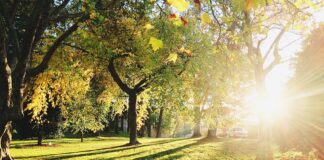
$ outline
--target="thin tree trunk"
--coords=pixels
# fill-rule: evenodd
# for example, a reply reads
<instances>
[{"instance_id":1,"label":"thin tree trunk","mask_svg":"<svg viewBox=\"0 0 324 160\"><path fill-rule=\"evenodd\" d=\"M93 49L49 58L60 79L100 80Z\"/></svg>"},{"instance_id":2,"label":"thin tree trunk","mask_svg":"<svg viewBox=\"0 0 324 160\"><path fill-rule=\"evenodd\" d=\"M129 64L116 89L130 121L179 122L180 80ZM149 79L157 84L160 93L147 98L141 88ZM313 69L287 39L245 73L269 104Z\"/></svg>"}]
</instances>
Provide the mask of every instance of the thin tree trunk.
<instances>
[{"instance_id":1,"label":"thin tree trunk","mask_svg":"<svg viewBox=\"0 0 324 160\"><path fill-rule=\"evenodd\" d=\"M152 113L151 109L148 109L148 118L145 122L146 129L147 131L147 135L148 137L152 137L151 132L151 117Z\"/></svg>"},{"instance_id":2,"label":"thin tree trunk","mask_svg":"<svg viewBox=\"0 0 324 160\"><path fill-rule=\"evenodd\" d=\"M123 131L124 131L124 115L122 115L121 118L121 123L120 130Z\"/></svg>"},{"instance_id":3,"label":"thin tree trunk","mask_svg":"<svg viewBox=\"0 0 324 160\"><path fill-rule=\"evenodd\" d=\"M114 121L114 130L117 135L119 132L119 124L118 126L119 122L119 118L118 115L116 115Z\"/></svg>"},{"instance_id":4,"label":"thin tree trunk","mask_svg":"<svg viewBox=\"0 0 324 160\"><path fill-rule=\"evenodd\" d=\"M11 122L7 122L9 123L0 123L0 134L1 132L0 139L1 143L0 152L0 160L13 160L13 159L10 154L9 148L12 136L11 138L11 134L12 130Z\"/></svg>"},{"instance_id":5,"label":"thin tree trunk","mask_svg":"<svg viewBox=\"0 0 324 160\"><path fill-rule=\"evenodd\" d=\"M139 143L137 140L137 121L136 123L137 115L136 107L137 99L137 95L135 94L130 94L129 97L129 105L128 114L129 124L130 138L129 145L135 145Z\"/></svg>"},{"instance_id":6,"label":"thin tree trunk","mask_svg":"<svg viewBox=\"0 0 324 160\"><path fill-rule=\"evenodd\" d=\"M217 138L217 129L212 129L208 128L207 137L212 138Z\"/></svg>"},{"instance_id":7,"label":"thin tree trunk","mask_svg":"<svg viewBox=\"0 0 324 160\"><path fill-rule=\"evenodd\" d=\"M141 127L139 135L140 137L144 137L145 135L145 125L141 126Z\"/></svg>"},{"instance_id":8,"label":"thin tree trunk","mask_svg":"<svg viewBox=\"0 0 324 160\"><path fill-rule=\"evenodd\" d=\"M151 130L152 128L150 119L149 119L146 124L147 134L148 137L152 137L152 131Z\"/></svg>"},{"instance_id":9,"label":"thin tree trunk","mask_svg":"<svg viewBox=\"0 0 324 160\"><path fill-rule=\"evenodd\" d=\"M84 134L85 133L81 132L81 142L84 142Z\"/></svg>"},{"instance_id":10,"label":"thin tree trunk","mask_svg":"<svg viewBox=\"0 0 324 160\"><path fill-rule=\"evenodd\" d=\"M43 135L42 134L42 128L40 124L38 127L38 132L37 133L38 139L37 144L38 146L42 146Z\"/></svg>"},{"instance_id":11,"label":"thin tree trunk","mask_svg":"<svg viewBox=\"0 0 324 160\"><path fill-rule=\"evenodd\" d=\"M201 131L201 112L200 107L196 107L195 110L195 125L193 135L193 137L200 137L202 136Z\"/></svg>"},{"instance_id":12,"label":"thin tree trunk","mask_svg":"<svg viewBox=\"0 0 324 160\"><path fill-rule=\"evenodd\" d=\"M161 136L162 123L163 117L164 107L161 107L159 117L158 126L157 127L157 131L156 138L160 138Z\"/></svg>"},{"instance_id":13,"label":"thin tree trunk","mask_svg":"<svg viewBox=\"0 0 324 160\"><path fill-rule=\"evenodd\" d=\"M129 133L130 129L130 123L129 116L129 112L127 115L127 131L126 129L127 133ZM128 108L128 110L129 110L129 109Z\"/></svg>"}]
</instances>

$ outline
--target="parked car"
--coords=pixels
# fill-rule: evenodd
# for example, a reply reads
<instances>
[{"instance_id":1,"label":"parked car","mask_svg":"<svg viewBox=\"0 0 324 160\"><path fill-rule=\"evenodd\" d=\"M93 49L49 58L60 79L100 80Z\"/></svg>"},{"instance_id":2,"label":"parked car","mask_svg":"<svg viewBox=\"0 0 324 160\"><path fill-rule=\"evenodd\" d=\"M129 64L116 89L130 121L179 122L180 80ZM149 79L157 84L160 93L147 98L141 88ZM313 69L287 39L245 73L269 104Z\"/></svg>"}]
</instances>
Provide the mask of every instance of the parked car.
<instances>
[{"instance_id":1,"label":"parked car","mask_svg":"<svg viewBox=\"0 0 324 160\"><path fill-rule=\"evenodd\" d=\"M232 138L247 138L248 136L248 131L246 129L238 127L234 128L231 128L228 133L228 136Z\"/></svg>"}]
</instances>

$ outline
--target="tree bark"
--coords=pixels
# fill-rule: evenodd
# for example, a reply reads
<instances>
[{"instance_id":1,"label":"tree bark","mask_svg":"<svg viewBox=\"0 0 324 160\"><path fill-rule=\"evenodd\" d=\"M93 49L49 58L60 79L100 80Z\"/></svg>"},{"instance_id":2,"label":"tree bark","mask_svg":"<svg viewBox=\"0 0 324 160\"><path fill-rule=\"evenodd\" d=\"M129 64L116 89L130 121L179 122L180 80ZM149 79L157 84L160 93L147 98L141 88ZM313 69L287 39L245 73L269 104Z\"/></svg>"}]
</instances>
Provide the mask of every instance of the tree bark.
<instances>
[{"instance_id":1,"label":"tree bark","mask_svg":"<svg viewBox=\"0 0 324 160\"><path fill-rule=\"evenodd\" d=\"M84 142L84 134L85 133L81 132L81 142Z\"/></svg>"},{"instance_id":2,"label":"tree bark","mask_svg":"<svg viewBox=\"0 0 324 160\"><path fill-rule=\"evenodd\" d=\"M208 130L207 137L210 138L217 138L217 129L212 129L208 128Z\"/></svg>"},{"instance_id":3,"label":"tree bark","mask_svg":"<svg viewBox=\"0 0 324 160\"><path fill-rule=\"evenodd\" d=\"M147 135L148 137L152 137L152 133L151 129L152 129L151 121L149 118L146 123Z\"/></svg>"},{"instance_id":4,"label":"tree bark","mask_svg":"<svg viewBox=\"0 0 324 160\"><path fill-rule=\"evenodd\" d=\"M137 101L137 95L135 94L129 94L129 105L128 112L129 126L130 136L130 140L129 145L134 145L140 143L137 140L137 121L136 123L137 115L136 107Z\"/></svg>"},{"instance_id":5,"label":"tree bark","mask_svg":"<svg viewBox=\"0 0 324 160\"><path fill-rule=\"evenodd\" d=\"M116 115L114 121L114 130L117 135L119 132L119 124L118 126L119 122L119 118L118 115Z\"/></svg>"},{"instance_id":6,"label":"tree bark","mask_svg":"<svg viewBox=\"0 0 324 160\"><path fill-rule=\"evenodd\" d=\"M141 128L139 134L140 137L144 137L145 135L145 125L141 126Z\"/></svg>"},{"instance_id":7,"label":"tree bark","mask_svg":"<svg viewBox=\"0 0 324 160\"><path fill-rule=\"evenodd\" d=\"M151 125L152 118L151 117L152 113L151 109L148 109L148 118L145 122L146 129L147 131L147 135L148 137L152 137L151 132L151 127L152 123Z\"/></svg>"},{"instance_id":8,"label":"tree bark","mask_svg":"<svg viewBox=\"0 0 324 160\"><path fill-rule=\"evenodd\" d=\"M202 136L201 131L201 112L200 107L196 107L195 110L195 125L193 135L193 137L200 137Z\"/></svg>"},{"instance_id":9,"label":"tree bark","mask_svg":"<svg viewBox=\"0 0 324 160\"><path fill-rule=\"evenodd\" d=\"M12 136L11 137L12 129L11 122L7 122L9 123L0 123L0 134L1 132L0 139L1 143L0 152L0 160L13 160L13 159L10 154L9 148Z\"/></svg>"},{"instance_id":10,"label":"tree bark","mask_svg":"<svg viewBox=\"0 0 324 160\"><path fill-rule=\"evenodd\" d=\"M121 123L120 130L123 131L124 131L124 122L125 118L124 117L124 113L121 117Z\"/></svg>"},{"instance_id":11,"label":"tree bark","mask_svg":"<svg viewBox=\"0 0 324 160\"><path fill-rule=\"evenodd\" d=\"M161 107L160 110L159 119L158 123L157 130L156 138L161 138L162 124L163 117L164 107Z\"/></svg>"},{"instance_id":12,"label":"tree bark","mask_svg":"<svg viewBox=\"0 0 324 160\"><path fill-rule=\"evenodd\" d=\"M38 139L37 144L38 146L42 146L43 135L42 134L42 128L39 124L38 128L38 132L37 133Z\"/></svg>"}]
</instances>

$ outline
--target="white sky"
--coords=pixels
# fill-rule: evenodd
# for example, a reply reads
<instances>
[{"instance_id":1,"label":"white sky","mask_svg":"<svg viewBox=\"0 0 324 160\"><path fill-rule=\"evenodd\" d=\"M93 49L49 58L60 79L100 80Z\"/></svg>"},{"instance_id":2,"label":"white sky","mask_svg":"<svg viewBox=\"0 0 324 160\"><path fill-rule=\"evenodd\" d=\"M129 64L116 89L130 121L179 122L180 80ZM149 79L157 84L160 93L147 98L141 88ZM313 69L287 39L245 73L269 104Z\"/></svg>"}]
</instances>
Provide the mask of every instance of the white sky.
<instances>
[{"instance_id":1,"label":"white sky","mask_svg":"<svg viewBox=\"0 0 324 160\"><path fill-rule=\"evenodd\" d=\"M270 72L266 79L267 88L270 93L280 93L283 88L285 84L293 75L294 70L291 62L286 62L288 63L281 64L275 67L272 72ZM302 36L287 32L283 37L283 38L280 43L280 47L278 48L282 48L294 40L295 42L287 47L280 52L281 56L282 54L282 60L289 59L296 56L299 51L301 51L303 44L303 38ZM314 20L318 23L324 22L324 9L313 14L314 16ZM273 37L274 37L279 33L273 33ZM267 47L262 49L267 50ZM295 41L296 39L300 39L296 41Z\"/></svg>"}]
</instances>

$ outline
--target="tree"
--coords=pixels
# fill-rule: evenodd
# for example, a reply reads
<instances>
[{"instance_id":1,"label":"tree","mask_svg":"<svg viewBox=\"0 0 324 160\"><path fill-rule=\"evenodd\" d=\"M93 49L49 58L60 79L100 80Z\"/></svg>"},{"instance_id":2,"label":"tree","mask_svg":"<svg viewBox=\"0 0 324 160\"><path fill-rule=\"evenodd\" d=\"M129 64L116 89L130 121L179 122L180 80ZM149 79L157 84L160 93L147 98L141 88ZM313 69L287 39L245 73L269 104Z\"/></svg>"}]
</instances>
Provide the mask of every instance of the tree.
<instances>
[{"instance_id":1,"label":"tree","mask_svg":"<svg viewBox=\"0 0 324 160\"><path fill-rule=\"evenodd\" d=\"M105 49L100 51L102 56L108 56L108 69L113 79L123 92L128 95L128 113L130 125L130 146L138 143L136 138L137 126L136 120L137 112L138 96L141 95L151 87L155 85L159 80L168 78L168 76L176 76L182 73L192 54L190 50L185 48L194 46L193 44L200 41L194 39L191 32L199 33L198 29L190 26L184 28L169 21L167 15L160 17L155 17L151 19L144 14L146 4L135 5L131 3L127 5L135 8L130 13L128 8L124 8L127 3L123 3L115 13L116 19L111 18L110 21L101 27L93 28L92 35L102 35L98 38Z\"/></svg>"},{"instance_id":2,"label":"tree","mask_svg":"<svg viewBox=\"0 0 324 160\"><path fill-rule=\"evenodd\" d=\"M80 23L86 20L88 16L78 10L80 3L67 0L62 1L42 0L38 0L29 2L16 1L1 1L0 4L0 58L0 116L1 114L0 123L1 144L1 155L0 159L12 159L9 153L10 131L10 121L23 117L23 107L24 91L28 81L32 78L41 73L48 67L48 63L55 52L61 45L63 41L73 33L78 27ZM61 32L57 34L53 34L51 40L53 43L49 44L44 52L38 50L42 43L41 43L46 35L47 31L55 26ZM31 65L31 59L38 53L43 56L37 65Z\"/></svg>"},{"instance_id":3,"label":"tree","mask_svg":"<svg viewBox=\"0 0 324 160\"><path fill-rule=\"evenodd\" d=\"M289 82L288 93L289 97L289 117L286 118L286 123L278 126L279 134L278 135L286 140L278 142L284 150L288 150L292 148L295 148L304 152L310 152L312 148L315 148L318 152L320 159L324 158L323 152L321 152L323 145L324 138L322 134L321 128L323 128L323 123L317 120L319 117L323 117L323 110L322 106L323 102L323 92L320 91L323 84L324 73L323 66L324 66L323 59L324 27L320 26L312 31L308 37L304 42L304 46L302 51L298 55L295 66L296 68L294 77ZM299 130L302 126L302 131Z\"/></svg>"}]
</instances>

